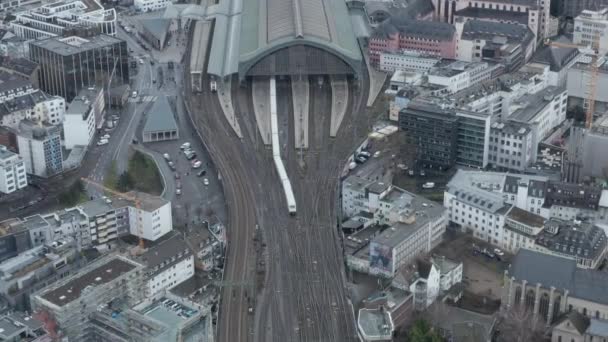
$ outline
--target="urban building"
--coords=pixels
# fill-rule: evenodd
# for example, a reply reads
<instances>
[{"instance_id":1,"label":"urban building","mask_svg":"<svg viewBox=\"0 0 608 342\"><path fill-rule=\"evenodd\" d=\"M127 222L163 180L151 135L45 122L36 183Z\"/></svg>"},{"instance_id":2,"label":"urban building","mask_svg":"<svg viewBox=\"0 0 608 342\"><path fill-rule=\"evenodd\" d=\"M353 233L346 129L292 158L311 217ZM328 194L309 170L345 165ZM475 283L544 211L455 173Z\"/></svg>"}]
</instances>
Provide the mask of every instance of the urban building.
<instances>
[{"instance_id":1,"label":"urban building","mask_svg":"<svg viewBox=\"0 0 608 342\"><path fill-rule=\"evenodd\" d=\"M0 29L0 56L7 58L27 58L29 55L29 48L28 44L26 40L22 38L17 36L11 32L5 31L4 35Z\"/></svg>"},{"instance_id":2,"label":"urban building","mask_svg":"<svg viewBox=\"0 0 608 342\"><path fill-rule=\"evenodd\" d=\"M424 311L434 303L439 297L443 297L454 286L462 282L462 278L463 266L462 262L453 261L442 256L433 256L427 259L418 259L410 265L403 265L397 272L392 281L392 286L406 290L413 294L414 309L418 311Z\"/></svg>"},{"instance_id":3,"label":"urban building","mask_svg":"<svg viewBox=\"0 0 608 342\"><path fill-rule=\"evenodd\" d=\"M79 94L81 90L93 87L108 87L112 85L129 84L129 58L126 41L107 35L98 35L85 38L73 36L63 38L57 37L34 41L30 45L30 59L40 65L40 88L49 94L61 96L70 102Z\"/></svg>"},{"instance_id":4,"label":"urban building","mask_svg":"<svg viewBox=\"0 0 608 342\"><path fill-rule=\"evenodd\" d=\"M53 321L65 337L76 340L87 340L89 316L100 309L105 308L114 300L124 301L130 305L134 305L144 299L145 291L142 291L143 283L144 266L124 257L113 255L102 258L88 265L78 272L42 289L31 296L32 310L40 315L45 316L47 320Z\"/></svg>"},{"instance_id":5,"label":"urban building","mask_svg":"<svg viewBox=\"0 0 608 342\"><path fill-rule=\"evenodd\" d=\"M211 271L213 268L221 266L221 262L218 258L218 256L223 255L224 248L224 244L218 236L212 231L217 231L218 227L209 226L209 224L204 222L202 229L197 229L189 232L186 242L188 245L194 256L194 264L196 268L205 271Z\"/></svg>"},{"instance_id":6,"label":"urban building","mask_svg":"<svg viewBox=\"0 0 608 342\"><path fill-rule=\"evenodd\" d=\"M100 245L108 243L118 238L129 234L154 242L172 230L172 224L171 203L159 197L139 192L128 192L128 198L136 198L140 203L140 209L136 208L135 203L130 199L119 197L100 198L80 204L77 208L81 211L88 223L84 225L85 229L81 232L84 245Z\"/></svg>"},{"instance_id":7,"label":"urban building","mask_svg":"<svg viewBox=\"0 0 608 342\"><path fill-rule=\"evenodd\" d=\"M494 169L503 170L509 170L522 172L537 159L538 141L533 128L530 124L517 122L515 121L508 120L504 121L496 121L491 125L489 147L490 153L489 162Z\"/></svg>"},{"instance_id":8,"label":"urban building","mask_svg":"<svg viewBox=\"0 0 608 342\"><path fill-rule=\"evenodd\" d=\"M490 315L486 315L449 305L443 305L440 310L436 310L435 317L433 321L434 328L446 341L463 342L487 342L492 341L498 322L497 314Z\"/></svg>"},{"instance_id":9,"label":"urban building","mask_svg":"<svg viewBox=\"0 0 608 342\"><path fill-rule=\"evenodd\" d=\"M21 253L32 248L32 245L29 232L21 220L15 219L11 219L0 222L0 262L12 258Z\"/></svg>"},{"instance_id":10,"label":"urban building","mask_svg":"<svg viewBox=\"0 0 608 342\"><path fill-rule=\"evenodd\" d=\"M211 315L209 308L189 300L167 293L163 296L148 298L133 306L128 304L112 302L112 307L103 307L92 313L86 324L88 340L125 342L138 341L163 342L198 341L214 341Z\"/></svg>"},{"instance_id":11,"label":"urban building","mask_svg":"<svg viewBox=\"0 0 608 342\"><path fill-rule=\"evenodd\" d=\"M601 54L608 52L608 6L604 8L596 11L588 10L583 10L574 20L573 43L579 45L593 47L597 46Z\"/></svg>"},{"instance_id":12,"label":"urban building","mask_svg":"<svg viewBox=\"0 0 608 342\"><path fill-rule=\"evenodd\" d=\"M449 169L455 164L458 138L458 119L452 110L444 110L436 106L428 106L411 103L399 112L399 128L406 133L408 143L415 146L416 152L416 158L420 164L428 167L442 169Z\"/></svg>"},{"instance_id":13,"label":"urban building","mask_svg":"<svg viewBox=\"0 0 608 342\"><path fill-rule=\"evenodd\" d=\"M142 133L143 137L143 142L157 142L161 141L174 140L179 138L179 128L175 119L173 110L166 96L160 96L155 102L149 111L146 120Z\"/></svg>"},{"instance_id":14,"label":"urban building","mask_svg":"<svg viewBox=\"0 0 608 342\"><path fill-rule=\"evenodd\" d=\"M397 54L402 50L419 52L430 56L434 56L444 58L454 58L456 55L456 32L452 24L417 20L394 16L379 25L369 39L369 43L368 47L371 64L377 66L380 64L380 58L382 53L390 53Z\"/></svg>"},{"instance_id":15,"label":"urban building","mask_svg":"<svg viewBox=\"0 0 608 342\"><path fill-rule=\"evenodd\" d=\"M431 68L428 72L428 83L432 85L443 87L442 92L455 93L463 90L471 86L480 82L491 80L494 70L500 67L499 65L490 65L484 62L472 62L456 61L444 66Z\"/></svg>"},{"instance_id":16,"label":"urban building","mask_svg":"<svg viewBox=\"0 0 608 342\"><path fill-rule=\"evenodd\" d=\"M358 316L357 323L358 329L362 337L364 342L379 341L385 341L387 342L392 340L393 332L395 327L392 320L390 312L386 311L383 306L377 309L371 309L363 308L358 311Z\"/></svg>"},{"instance_id":17,"label":"urban building","mask_svg":"<svg viewBox=\"0 0 608 342\"><path fill-rule=\"evenodd\" d=\"M134 0L133 5L137 11L142 12L150 12L163 10L174 2L171 0Z\"/></svg>"},{"instance_id":18,"label":"urban building","mask_svg":"<svg viewBox=\"0 0 608 342\"><path fill-rule=\"evenodd\" d=\"M64 99L58 96L50 96L39 90L33 92L14 97L1 103L0 106L1 124L14 129L18 129L20 122L24 120L30 120L36 122L43 122L52 125L58 125L63 122L65 113L65 103Z\"/></svg>"},{"instance_id":19,"label":"urban building","mask_svg":"<svg viewBox=\"0 0 608 342\"><path fill-rule=\"evenodd\" d=\"M104 34L111 35L115 35L116 31L117 16L115 8L105 9L99 0L60 0L55 2L48 1L33 9L16 12L14 20L10 22L10 26L13 32L19 37L30 40L34 39L38 40L47 38L67 36L75 28L82 27L93 28Z\"/></svg>"},{"instance_id":20,"label":"urban building","mask_svg":"<svg viewBox=\"0 0 608 342\"><path fill-rule=\"evenodd\" d=\"M60 127L49 125L45 123L35 123L28 120L23 120L19 125L17 136L19 154L25 162L27 173L40 177L46 178L63 172L63 158L61 142L61 131Z\"/></svg>"},{"instance_id":21,"label":"urban building","mask_svg":"<svg viewBox=\"0 0 608 342\"><path fill-rule=\"evenodd\" d=\"M0 263L0 270L2 273L0 280L0 294L4 300L6 300L12 308L31 312L30 297L31 294L52 283L73 273L79 266L79 259L76 241L70 238L60 240L30 249Z\"/></svg>"},{"instance_id":22,"label":"urban building","mask_svg":"<svg viewBox=\"0 0 608 342\"><path fill-rule=\"evenodd\" d=\"M568 70L566 86L567 84L569 106L585 108L587 99L589 95L589 84L593 70L590 64L592 60L590 56L583 56ZM608 85L608 61L605 55L597 60L597 77L595 87L599 90L595 92L595 113L605 113L608 109L608 92L601 91L601 89L607 89Z\"/></svg>"},{"instance_id":23,"label":"urban building","mask_svg":"<svg viewBox=\"0 0 608 342\"><path fill-rule=\"evenodd\" d=\"M7 194L12 193L21 189L25 188L28 184L25 164L21 156L8 150L6 146L0 144L0 192Z\"/></svg>"},{"instance_id":24,"label":"urban building","mask_svg":"<svg viewBox=\"0 0 608 342\"><path fill-rule=\"evenodd\" d=\"M194 276L194 256L185 241L176 233L151 247L139 257L139 261L148 267L145 272L146 280L146 285L145 289L149 297L154 296L159 293L174 287Z\"/></svg>"},{"instance_id":25,"label":"urban building","mask_svg":"<svg viewBox=\"0 0 608 342\"><path fill-rule=\"evenodd\" d=\"M577 1L561 0L552 0L551 4L552 6L552 13L557 16L561 16L565 17L574 18L578 16L584 9L591 10L598 10L605 7L608 7L608 0L581 0Z\"/></svg>"},{"instance_id":26,"label":"urban building","mask_svg":"<svg viewBox=\"0 0 608 342\"><path fill-rule=\"evenodd\" d=\"M503 64L508 71L516 70L528 61L532 56L535 50L536 44L533 32L524 26L517 24L480 20L470 20L466 21L460 20L454 24L459 38L456 50L456 58L465 61L486 61Z\"/></svg>"},{"instance_id":27,"label":"urban building","mask_svg":"<svg viewBox=\"0 0 608 342\"><path fill-rule=\"evenodd\" d=\"M24 95L29 94L35 91L31 82L30 82L25 78L4 71L0 73L0 102L8 101L20 96Z\"/></svg>"},{"instance_id":28,"label":"urban building","mask_svg":"<svg viewBox=\"0 0 608 342\"><path fill-rule=\"evenodd\" d=\"M460 20L480 20L511 23L521 25L528 28L532 32L535 37L537 42L542 42L543 39L551 36L551 30L550 1L536 0L526 0L514 2L506 0L480 0L476 1L464 0L432 0L435 10L434 17L439 20L453 24Z\"/></svg>"},{"instance_id":29,"label":"urban building","mask_svg":"<svg viewBox=\"0 0 608 342\"><path fill-rule=\"evenodd\" d=\"M561 36L553 40L555 43L564 45L546 45L538 50L533 56L531 62L524 67L525 69L532 70L536 67L542 73L546 73L542 68L549 67L549 70L546 71L548 78L548 85L558 87L564 87L566 84L568 71L579 59L582 56L577 48L570 47L566 47L572 43L567 37Z\"/></svg>"},{"instance_id":30,"label":"urban building","mask_svg":"<svg viewBox=\"0 0 608 342\"><path fill-rule=\"evenodd\" d=\"M36 341L42 341L50 339L44 327L44 322L37 319L24 312L12 312L3 315L0 319L0 330L1 328L0 337L5 341L19 341L23 340Z\"/></svg>"},{"instance_id":31,"label":"urban building","mask_svg":"<svg viewBox=\"0 0 608 342\"><path fill-rule=\"evenodd\" d=\"M608 320L594 318L586 316L576 311L571 311L558 320L552 328L551 335L551 342L569 341L574 342L588 342L608 340Z\"/></svg>"},{"instance_id":32,"label":"urban building","mask_svg":"<svg viewBox=\"0 0 608 342\"><path fill-rule=\"evenodd\" d=\"M346 242L347 256L347 265L351 268L362 272L387 278L392 278L400 266L411 262L420 255L429 252L441 242L447 223L446 211L443 207L428 202L421 197L391 185L379 182L371 182L356 176L352 176L343 181L342 188L342 203L343 215L346 219L351 214L355 215L364 212L373 214L374 225L369 226L348 237Z\"/></svg>"},{"instance_id":33,"label":"urban building","mask_svg":"<svg viewBox=\"0 0 608 342\"><path fill-rule=\"evenodd\" d=\"M0 71L19 76L27 80L32 84L32 88L37 89L39 88L38 76L39 66L35 63L28 59L23 57L16 57L17 54L11 54L4 58L0 58ZM24 41L19 43L23 45L27 45ZM24 56L28 56L30 54L23 54Z\"/></svg>"},{"instance_id":34,"label":"urban building","mask_svg":"<svg viewBox=\"0 0 608 342\"><path fill-rule=\"evenodd\" d=\"M593 125L590 129L575 127L571 128L571 138L568 144L568 153L567 166L572 169L573 173L576 177L572 180L578 182L585 177L595 177L602 178L606 177L608 161L608 157L603 153L608 147L608 115L604 115L594 119Z\"/></svg>"},{"instance_id":35,"label":"urban building","mask_svg":"<svg viewBox=\"0 0 608 342\"><path fill-rule=\"evenodd\" d=\"M489 164L489 149L490 129L493 117L487 113L482 113L459 110L455 112L458 119L457 132L456 155L456 163L467 167L484 168Z\"/></svg>"},{"instance_id":36,"label":"urban building","mask_svg":"<svg viewBox=\"0 0 608 342\"><path fill-rule=\"evenodd\" d=\"M5 12L5 13L9 12L9 13L19 9L20 7L35 4L40 3L40 0L13 0L11 1L7 1L0 4L0 13Z\"/></svg>"},{"instance_id":37,"label":"urban building","mask_svg":"<svg viewBox=\"0 0 608 342\"><path fill-rule=\"evenodd\" d=\"M72 149L76 146L88 146L95 135L97 118L102 116L103 108L100 112L95 100L104 101L103 93L99 90L98 92L99 96L91 100L87 97L75 97L68 106L63 123L64 143L66 149Z\"/></svg>"},{"instance_id":38,"label":"urban building","mask_svg":"<svg viewBox=\"0 0 608 342\"><path fill-rule=\"evenodd\" d=\"M548 325L553 323L564 313L576 311L584 316L604 320L608 318L608 290L604 285L608 280L608 273L592 269L586 269L578 268L574 260L525 249L520 249L513 259L509 268L505 270L502 294L502 304L504 308L519 307L541 317Z\"/></svg>"},{"instance_id":39,"label":"urban building","mask_svg":"<svg viewBox=\"0 0 608 342\"><path fill-rule=\"evenodd\" d=\"M426 55L422 53L413 51L403 51L400 53L394 53L386 52L380 53L380 57L379 66L380 70L391 72L395 72L396 70L415 72L421 72L423 73L428 71L438 63L439 63L440 59L433 55Z\"/></svg>"}]
</instances>

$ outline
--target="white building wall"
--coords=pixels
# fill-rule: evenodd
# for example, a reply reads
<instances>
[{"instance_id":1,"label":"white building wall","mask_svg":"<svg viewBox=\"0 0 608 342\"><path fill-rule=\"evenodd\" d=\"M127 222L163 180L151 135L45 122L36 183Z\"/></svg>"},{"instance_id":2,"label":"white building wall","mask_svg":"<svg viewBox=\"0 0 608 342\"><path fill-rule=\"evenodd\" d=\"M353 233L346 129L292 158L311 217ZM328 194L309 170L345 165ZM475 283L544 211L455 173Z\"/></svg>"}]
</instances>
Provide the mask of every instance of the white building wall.
<instances>
[{"instance_id":1,"label":"white building wall","mask_svg":"<svg viewBox=\"0 0 608 342\"><path fill-rule=\"evenodd\" d=\"M417 72L427 72L440 61L436 58L425 57L408 54L401 54L381 53L380 58L380 70L392 72L399 70Z\"/></svg>"},{"instance_id":2,"label":"white building wall","mask_svg":"<svg viewBox=\"0 0 608 342\"><path fill-rule=\"evenodd\" d=\"M34 139L29 139L23 136L17 135L17 139L19 151L19 155L23 158L26 168L26 172L30 174L34 174L39 176L43 176L46 174L46 170L45 155L44 150L43 141L39 141Z\"/></svg>"},{"instance_id":3,"label":"white building wall","mask_svg":"<svg viewBox=\"0 0 608 342\"><path fill-rule=\"evenodd\" d=\"M53 125L61 124L64 120L65 112L65 102L63 98L59 97L52 97L47 100L39 103L33 108L33 112L35 119L47 122Z\"/></svg>"},{"instance_id":4,"label":"white building wall","mask_svg":"<svg viewBox=\"0 0 608 342\"><path fill-rule=\"evenodd\" d=\"M23 159L18 155L14 155L14 156L3 161L0 161L0 192L7 194L11 193L26 187L28 183L27 184L26 168Z\"/></svg>"},{"instance_id":5,"label":"white building wall","mask_svg":"<svg viewBox=\"0 0 608 342\"><path fill-rule=\"evenodd\" d=\"M147 285L149 293L149 296L153 296L166 289L170 289L192 277L194 274L194 256L190 254L190 256L161 272L148 280Z\"/></svg>"},{"instance_id":6,"label":"white building wall","mask_svg":"<svg viewBox=\"0 0 608 342\"><path fill-rule=\"evenodd\" d=\"M164 9L172 3L172 1L170 0L134 0L133 4L137 11L145 12L158 11Z\"/></svg>"},{"instance_id":7,"label":"white building wall","mask_svg":"<svg viewBox=\"0 0 608 342\"><path fill-rule=\"evenodd\" d=\"M147 240L154 241L158 239L172 230L172 214L170 201L157 210L150 212L143 210L139 210L139 216L138 213L138 209L134 207L129 207L130 233L135 236L141 237ZM138 216L141 220L141 226L137 222ZM141 235L139 231L140 226L143 231Z\"/></svg>"},{"instance_id":8,"label":"white building wall","mask_svg":"<svg viewBox=\"0 0 608 342\"><path fill-rule=\"evenodd\" d=\"M448 216L450 221L460 225L464 232L470 231L476 238L498 245L504 238L504 214L492 213L469 205L460 201L450 193L445 192L444 197L444 205L448 210Z\"/></svg>"},{"instance_id":9,"label":"white building wall","mask_svg":"<svg viewBox=\"0 0 608 342\"><path fill-rule=\"evenodd\" d=\"M93 113L89 113L84 120L82 114L66 114L63 124L65 143L65 149L71 149L77 145L88 146L92 140L95 133L95 116Z\"/></svg>"}]
</instances>

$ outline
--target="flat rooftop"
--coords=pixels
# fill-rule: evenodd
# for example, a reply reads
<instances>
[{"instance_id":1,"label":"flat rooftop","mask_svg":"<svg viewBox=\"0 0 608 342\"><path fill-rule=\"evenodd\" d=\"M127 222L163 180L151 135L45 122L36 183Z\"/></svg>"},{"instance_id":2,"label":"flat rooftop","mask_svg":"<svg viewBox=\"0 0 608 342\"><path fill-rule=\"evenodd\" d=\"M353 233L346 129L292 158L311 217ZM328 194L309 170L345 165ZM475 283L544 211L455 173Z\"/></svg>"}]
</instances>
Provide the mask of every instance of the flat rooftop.
<instances>
[{"instance_id":1,"label":"flat rooftop","mask_svg":"<svg viewBox=\"0 0 608 342\"><path fill-rule=\"evenodd\" d=\"M511 219L518 222L525 224L532 227L543 228L545 220L542 216L528 212L517 207L512 207L512 208L507 215L507 218Z\"/></svg>"},{"instance_id":2,"label":"flat rooftop","mask_svg":"<svg viewBox=\"0 0 608 342\"><path fill-rule=\"evenodd\" d=\"M96 36L84 38L76 37L76 36L61 38L63 37L54 37L46 39L34 41L30 43L31 45L46 49L63 56L70 56L82 52L111 46L125 41L124 40L107 35L100 34Z\"/></svg>"},{"instance_id":3,"label":"flat rooftop","mask_svg":"<svg viewBox=\"0 0 608 342\"><path fill-rule=\"evenodd\" d=\"M87 287L92 286L104 285L125 274L136 268L136 264L129 262L125 259L119 257L115 257L105 263L93 269L89 270L85 273L78 273L73 276L71 280L61 286L56 288L41 295L42 298L56 305L61 307L72 302L80 297L82 293Z\"/></svg>"}]
</instances>

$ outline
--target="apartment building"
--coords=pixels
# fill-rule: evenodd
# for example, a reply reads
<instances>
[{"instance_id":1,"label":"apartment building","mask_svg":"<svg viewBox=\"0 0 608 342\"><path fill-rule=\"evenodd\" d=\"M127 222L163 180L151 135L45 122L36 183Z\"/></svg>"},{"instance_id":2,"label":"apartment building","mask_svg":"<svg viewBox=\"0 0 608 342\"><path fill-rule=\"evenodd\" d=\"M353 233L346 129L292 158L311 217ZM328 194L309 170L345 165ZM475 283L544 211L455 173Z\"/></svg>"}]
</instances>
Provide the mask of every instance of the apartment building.
<instances>
[{"instance_id":1,"label":"apartment building","mask_svg":"<svg viewBox=\"0 0 608 342\"><path fill-rule=\"evenodd\" d=\"M129 83L129 58L126 41L107 35L97 35L85 38L76 36L64 37L56 37L33 41L30 45L30 59L40 65L40 88L47 93L60 96L71 102L84 88L117 86Z\"/></svg>"},{"instance_id":2,"label":"apartment building","mask_svg":"<svg viewBox=\"0 0 608 342\"><path fill-rule=\"evenodd\" d=\"M583 10L574 20L573 44L594 47L597 43L600 53L606 53L608 50L608 6L597 11L587 10Z\"/></svg>"},{"instance_id":3,"label":"apartment building","mask_svg":"<svg viewBox=\"0 0 608 342\"><path fill-rule=\"evenodd\" d=\"M28 183L26 173L26 169L25 164L21 156L8 150L6 146L0 144L0 192L7 194L12 193L21 189L27 187Z\"/></svg>"},{"instance_id":4,"label":"apartment building","mask_svg":"<svg viewBox=\"0 0 608 342\"><path fill-rule=\"evenodd\" d=\"M178 234L173 234L157 244L151 247L137 259L147 267L145 274L146 278L146 286L147 296L151 297L170 289L191 278L194 274L194 256L185 241Z\"/></svg>"},{"instance_id":5,"label":"apartment building","mask_svg":"<svg viewBox=\"0 0 608 342\"><path fill-rule=\"evenodd\" d=\"M472 62L456 61L444 66L431 68L428 73L428 83L437 86L443 86L446 93L455 93L470 87L471 85L491 79L494 70L500 66L496 65L490 65L484 62Z\"/></svg>"},{"instance_id":6,"label":"apartment building","mask_svg":"<svg viewBox=\"0 0 608 342\"><path fill-rule=\"evenodd\" d=\"M13 129L18 129L20 122L27 119L36 122L44 122L53 125L59 125L63 122L65 113L65 102L63 98L56 96L50 96L39 90L33 92L14 97L1 103L0 104L0 114L1 118L0 124Z\"/></svg>"},{"instance_id":7,"label":"apartment building","mask_svg":"<svg viewBox=\"0 0 608 342\"><path fill-rule=\"evenodd\" d=\"M103 34L111 35L115 35L116 31L117 15L114 8L105 9L99 0L61 0L57 1L49 1L36 8L15 13L15 19L9 23L13 32L18 36L28 40L33 39L37 40L54 37L60 37L68 35L74 28L83 27L87 27L92 28Z\"/></svg>"},{"instance_id":8,"label":"apartment building","mask_svg":"<svg viewBox=\"0 0 608 342\"><path fill-rule=\"evenodd\" d=\"M175 1L169 0L134 0L133 5L137 11L144 12L150 12L163 10Z\"/></svg>"},{"instance_id":9,"label":"apartment building","mask_svg":"<svg viewBox=\"0 0 608 342\"><path fill-rule=\"evenodd\" d=\"M82 89L76 97L70 102L66 111L65 118L63 122L64 142L66 149L71 149L75 146L88 146L94 137L96 130L102 127L104 122L105 98L103 88L90 88L86 89Z\"/></svg>"},{"instance_id":10,"label":"apartment building","mask_svg":"<svg viewBox=\"0 0 608 342\"><path fill-rule=\"evenodd\" d=\"M427 72L438 63L440 62L440 59L435 56L430 55L428 56L422 53L411 51L403 51L400 53L394 53L386 52L380 53L380 57L379 66L380 70L391 72L394 72L398 70L416 72Z\"/></svg>"},{"instance_id":11,"label":"apartment building","mask_svg":"<svg viewBox=\"0 0 608 342\"><path fill-rule=\"evenodd\" d=\"M17 141L19 150L19 154L25 162L27 173L40 177L46 178L63 172L63 157L61 143L61 130L59 126L54 126L44 123L38 123L28 120L24 120L20 122L17 134Z\"/></svg>"},{"instance_id":12,"label":"apartment building","mask_svg":"<svg viewBox=\"0 0 608 342\"><path fill-rule=\"evenodd\" d=\"M489 162L495 169L502 170L510 170L522 172L530 165L536 161L537 155L537 145L538 139L535 134L537 133L530 124L507 120L508 121L497 121L491 124L490 134L489 151L490 151Z\"/></svg>"}]
</instances>

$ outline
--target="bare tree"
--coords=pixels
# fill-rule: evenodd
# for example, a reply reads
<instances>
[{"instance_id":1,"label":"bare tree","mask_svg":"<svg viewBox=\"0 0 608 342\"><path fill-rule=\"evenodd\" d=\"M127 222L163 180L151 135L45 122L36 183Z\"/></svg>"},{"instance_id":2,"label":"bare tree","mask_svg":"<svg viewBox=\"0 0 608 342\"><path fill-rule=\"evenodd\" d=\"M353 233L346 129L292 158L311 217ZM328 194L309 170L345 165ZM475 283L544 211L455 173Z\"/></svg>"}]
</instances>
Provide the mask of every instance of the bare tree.
<instances>
[{"instance_id":1,"label":"bare tree","mask_svg":"<svg viewBox=\"0 0 608 342\"><path fill-rule=\"evenodd\" d=\"M513 305L511 308L501 312L499 317L500 321L499 325L500 333L498 342L517 342L540 341L545 331L545 322L540 314L534 315L531 310L528 310L520 305Z\"/></svg>"}]
</instances>

